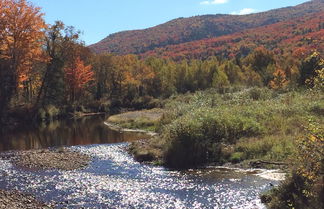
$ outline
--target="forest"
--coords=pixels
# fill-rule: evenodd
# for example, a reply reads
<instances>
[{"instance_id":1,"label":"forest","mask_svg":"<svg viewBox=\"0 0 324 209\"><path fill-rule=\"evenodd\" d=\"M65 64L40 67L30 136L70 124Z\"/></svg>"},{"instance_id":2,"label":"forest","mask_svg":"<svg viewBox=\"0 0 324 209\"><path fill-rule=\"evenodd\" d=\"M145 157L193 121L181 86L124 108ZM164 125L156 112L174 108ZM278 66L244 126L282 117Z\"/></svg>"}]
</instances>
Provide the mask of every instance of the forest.
<instances>
[{"instance_id":1,"label":"forest","mask_svg":"<svg viewBox=\"0 0 324 209\"><path fill-rule=\"evenodd\" d=\"M226 43L223 47L228 49L238 41L246 44L248 48L251 43L250 39L261 42L256 44L262 44L263 39L278 42L287 39L286 34L291 32L298 33L310 33L309 29L317 28L319 25L315 22L317 18L316 15L321 15L324 10L324 2L321 0L312 0L296 6L277 9L255 14L243 15L228 15L224 14L195 16L187 18L179 18L157 26L143 30L127 31L116 33L109 36L95 44L89 46L94 52L98 53L135 54L141 54L152 53L149 51L168 51L168 46L172 47L169 52L184 51L182 46L189 42L186 46L196 50L202 50L206 53L205 45L217 52L222 44ZM309 20L309 18L303 18L308 16L313 17L315 21L311 21L309 25L302 23ZM284 31L282 35L273 29L273 23L275 28ZM242 42L243 37L251 35L246 42ZM210 51L207 55L216 55L215 51ZM207 43L218 41L219 45L209 44ZM274 35L267 35L269 33L277 33ZM256 36L252 33L260 34L260 36ZM244 32L244 36L239 33ZM203 44L200 48L198 44ZM289 27L286 30L285 26ZM257 31L252 30L257 28Z\"/></svg>"},{"instance_id":2,"label":"forest","mask_svg":"<svg viewBox=\"0 0 324 209\"><path fill-rule=\"evenodd\" d=\"M100 54L93 54L79 38L79 32L74 28L58 21L53 25L46 25L39 10L23 0L20 4L15 4L17 10L8 10L9 7L3 7L2 29L1 42L1 117L4 124L8 123L7 116L19 117L23 115L27 118L33 117L35 121L52 119L76 112L101 112L118 111L121 107L138 109L158 106L159 100L180 93L193 92L210 88L215 88L224 93L229 89L257 86L264 86L279 90L292 89L304 85L307 80L309 86L314 86L312 79L321 75L322 60L321 55L322 47L320 35L318 41L313 40L311 45L307 42L296 42L298 46L282 53L278 48L269 49L267 44L251 44L249 48L237 42L234 48L221 43L217 45L234 49L240 48L240 52L233 52L234 56L196 56L196 58L175 58L171 54L163 57L151 56ZM314 33L322 33L323 29L317 27L321 16L316 16L313 26L317 29L309 29ZM275 24L273 27L283 27L287 28L287 34L291 34L287 27ZM296 35L292 38L299 40L301 35ZM286 41L284 46L291 46L290 42ZM196 53L191 48L189 53ZM307 39L308 32L303 37ZM306 24L309 17L305 17ZM26 9L25 13L19 12ZM249 38L241 39L245 41ZM19 28L15 27L18 23ZM287 48L279 45L278 47Z\"/></svg>"},{"instance_id":3,"label":"forest","mask_svg":"<svg viewBox=\"0 0 324 209\"><path fill-rule=\"evenodd\" d=\"M152 43L144 49L132 50L128 47L119 54L109 53L93 53L93 46L87 47L80 38L80 31L59 21L52 25L47 24L40 9L26 0L0 0L0 121L1 131L5 132L25 123L46 123L73 115L81 115L97 113L118 113L128 110L137 110L157 108L165 108L169 112L155 128L162 136L158 146L153 139L150 146L161 149L160 158L167 167L185 168L210 163L239 162L249 159L267 156L267 160L286 161L287 156L300 159L290 170L291 175L279 188L264 196L272 208L301 208L322 206L323 190L323 125L324 58L323 54L324 14L315 12L300 15L288 14L294 17L288 20L283 17L264 26L263 21L267 21L267 17L253 23L254 29L240 23L236 26L248 29L243 31L223 25L224 29L233 29L204 40L211 34L196 35L196 42L182 35L187 42L160 37L159 44ZM233 145L231 152L223 154L221 146L223 143ZM288 153L275 149L275 143L288 147ZM269 157L269 150L273 150L278 158ZM219 16L217 21L221 22L228 17ZM275 123L284 120L289 117L289 122ZM306 126L304 130L298 130L300 125ZM298 137L297 144L290 143ZM235 22L233 16L228 22ZM258 139L260 143L254 147L250 144L257 144ZM186 159L186 165L180 159ZM299 145L300 149L291 148Z\"/></svg>"}]
</instances>

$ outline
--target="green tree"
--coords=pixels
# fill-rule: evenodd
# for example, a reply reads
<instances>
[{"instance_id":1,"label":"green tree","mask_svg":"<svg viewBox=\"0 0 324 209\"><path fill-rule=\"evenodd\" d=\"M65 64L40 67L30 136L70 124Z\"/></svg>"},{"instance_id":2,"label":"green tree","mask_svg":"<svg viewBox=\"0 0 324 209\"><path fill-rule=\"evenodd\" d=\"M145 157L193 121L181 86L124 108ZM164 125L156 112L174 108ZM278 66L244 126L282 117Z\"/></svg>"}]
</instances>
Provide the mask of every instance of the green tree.
<instances>
[{"instance_id":1,"label":"green tree","mask_svg":"<svg viewBox=\"0 0 324 209\"><path fill-rule=\"evenodd\" d=\"M46 44L45 46L47 55L50 57L50 60L47 64L42 83L39 93L36 105L38 105L40 100L42 101L42 105L48 105L50 104L58 106L63 105L66 101L66 85L64 79L65 74L64 69L65 66L73 64L74 60L78 57L84 58L89 56L89 52L85 48L83 44L79 39L79 31L75 31L74 27L66 27L63 22L57 21L56 23L47 29L46 34Z\"/></svg>"},{"instance_id":2,"label":"green tree","mask_svg":"<svg viewBox=\"0 0 324 209\"><path fill-rule=\"evenodd\" d=\"M230 83L233 84L239 84L243 81L243 77L244 77L242 72L239 66L233 63L235 62L231 61L225 61L220 67L220 69L224 71L226 74Z\"/></svg>"},{"instance_id":3,"label":"green tree","mask_svg":"<svg viewBox=\"0 0 324 209\"><path fill-rule=\"evenodd\" d=\"M258 73L259 73L262 78L264 85L267 85L272 78L275 70L275 66L276 62L275 61L274 54L270 51L264 48L264 47L261 47L257 48L245 58L243 60L244 65L247 66L251 66L252 69Z\"/></svg>"},{"instance_id":4,"label":"green tree","mask_svg":"<svg viewBox=\"0 0 324 209\"><path fill-rule=\"evenodd\" d=\"M219 69L216 69L218 70L214 73L213 78L213 85L211 85L215 88L219 89L220 91L224 92L225 88L229 86L230 84L228 80L228 78L226 74L223 70Z\"/></svg>"},{"instance_id":5,"label":"green tree","mask_svg":"<svg viewBox=\"0 0 324 209\"><path fill-rule=\"evenodd\" d=\"M95 55L92 61L93 65L93 69L95 73L96 89L95 96L96 94L96 99L99 100L101 99L106 95L107 98L110 97L111 87L112 89L112 81L111 80L113 76L112 74L113 66L112 59L112 55L106 54L101 54L99 55Z\"/></svg>"},{"instance_id":6,"label":"green tree","mask_svg":"<svg viewBox=\"0 0 324 209\"><path fill-rule=\"evenodd\" d=\"M163 65L158 75L161 81L161 93L163 97L168 97L177 92L176 84L176 75L175 71L178 69L176 69L176 65L174 62L170 61L168 62L166 62L165 65Z\"/></svg>"}]
</instances>

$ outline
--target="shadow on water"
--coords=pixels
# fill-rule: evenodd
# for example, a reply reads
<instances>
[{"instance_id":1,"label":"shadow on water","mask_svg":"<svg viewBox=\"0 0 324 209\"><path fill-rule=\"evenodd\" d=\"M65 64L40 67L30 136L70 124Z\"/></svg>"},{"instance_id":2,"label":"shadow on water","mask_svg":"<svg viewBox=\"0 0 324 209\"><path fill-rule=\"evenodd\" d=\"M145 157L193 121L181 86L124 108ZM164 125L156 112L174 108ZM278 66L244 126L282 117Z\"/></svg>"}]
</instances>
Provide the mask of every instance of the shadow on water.
<instances>
[{"instance_id":1,"label":"shadow on water","mask_svg":"<svg viewBox=\"0 0 324 209\"><path fill-rule=\"evenodd\" d=\"M37 127L30 125L26 125L12 132L0 136L0 151L37 149L60 146L73 146L78 145L101 144L111 143L128 142L140 139L143 139L147 137L145 134L123 133L109 129L104 123L106 116L96 116L94 117L86 117L76 120L55 121L48 124L42 124Z\"/></svg>"}]
</instances>

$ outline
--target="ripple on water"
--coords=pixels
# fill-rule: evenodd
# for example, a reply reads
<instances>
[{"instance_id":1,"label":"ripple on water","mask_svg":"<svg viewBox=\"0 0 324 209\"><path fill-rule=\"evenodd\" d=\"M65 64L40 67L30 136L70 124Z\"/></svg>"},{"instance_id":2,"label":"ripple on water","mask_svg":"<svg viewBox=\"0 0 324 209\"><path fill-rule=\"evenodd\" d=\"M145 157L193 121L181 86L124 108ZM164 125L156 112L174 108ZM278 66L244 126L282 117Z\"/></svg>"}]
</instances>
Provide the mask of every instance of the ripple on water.
<instances>
[{"instance_id":1,"label":"ripple on water","mask_svg":"<svg viewBox=\"0 0 324 209\"><path fill-rule=\"evenodd\" d=\"M73 208L84 207L145 208L203 208L207 207L222 208L264 208L260 202L258 196L263 191L269 189L268 185L270 181L256 176L243 174L237 175L233 178L224 178L224 175L217 175L221 171L214 168L210 168L203 170L192 170L185 172L167 170L162 167L155 167L141 164L135 161L125 151L127 144L123 143L124 144L80 146L69 148L92 156L93 160L89 167L83 170L69 171L28 171L15 168L8 161L0 160L0 188L15 189L34 194L43 200L48 201L63 202L62 205L66 204Z\"/></svg>"}]
</instances>

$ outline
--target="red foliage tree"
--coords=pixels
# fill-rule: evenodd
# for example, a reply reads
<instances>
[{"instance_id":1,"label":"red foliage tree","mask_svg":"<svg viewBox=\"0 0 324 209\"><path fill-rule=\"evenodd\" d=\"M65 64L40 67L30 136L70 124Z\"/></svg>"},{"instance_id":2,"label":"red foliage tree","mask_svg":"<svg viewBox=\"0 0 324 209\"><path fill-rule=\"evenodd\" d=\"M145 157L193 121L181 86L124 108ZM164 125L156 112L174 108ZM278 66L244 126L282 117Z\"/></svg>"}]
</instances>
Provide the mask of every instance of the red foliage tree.
<instances>
[{"instance_id":1,"label":"red foliage tree","mask_svg":"<svg viewBox=\"0 0 324 209\"><path fill-rule=\"evenodd\" d=\"M73 102L81 93L81 92L86 86L90 81L94 80L94 72L90 69L92 69L92 65L85 66L83 61L78 56L72 63L72 64L64 69L65 73L65 77L69 88L70 98Z\"/></svg>"}]
</instances>

